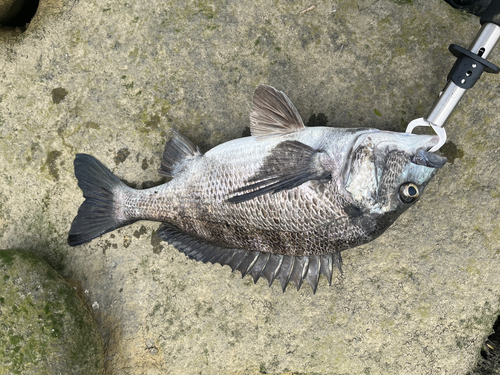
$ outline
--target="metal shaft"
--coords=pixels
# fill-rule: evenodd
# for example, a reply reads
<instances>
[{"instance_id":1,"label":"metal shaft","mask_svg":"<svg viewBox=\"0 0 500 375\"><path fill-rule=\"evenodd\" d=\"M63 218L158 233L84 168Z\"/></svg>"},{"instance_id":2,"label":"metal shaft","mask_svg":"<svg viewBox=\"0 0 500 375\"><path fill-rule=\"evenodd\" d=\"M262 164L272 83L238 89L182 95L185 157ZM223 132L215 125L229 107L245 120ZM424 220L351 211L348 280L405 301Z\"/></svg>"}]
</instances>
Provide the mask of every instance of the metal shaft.
<instances>
[{"instance_id":1,"label":"metal shaft","mask_svg":"<svg viewBox=\"0 0 500 375\"><path fill-rule=\"evenodd\" d=\"M493 23L485 23L480 30L471 44L469 50L474 53L485 59L487 58L494 48L496 44L500 38L500 27Z\"/></svg>"},{"instance_id":2,"label":"metal shaft","mask_svg":"<svg viewBox=\"0 0 500 375\"><path fill-rule=\"evenodd\" d=\"M449 80L443 91L439 94L439 98L435 102L425 118L425 120L436 126L442 127L457 105L467 89L459 87L453 82ZM500 38L500 27L493 23L485 23L480 30L471 44L469 50L483 58L486 59L493 49Z\"/></svg>"}]
</instances>

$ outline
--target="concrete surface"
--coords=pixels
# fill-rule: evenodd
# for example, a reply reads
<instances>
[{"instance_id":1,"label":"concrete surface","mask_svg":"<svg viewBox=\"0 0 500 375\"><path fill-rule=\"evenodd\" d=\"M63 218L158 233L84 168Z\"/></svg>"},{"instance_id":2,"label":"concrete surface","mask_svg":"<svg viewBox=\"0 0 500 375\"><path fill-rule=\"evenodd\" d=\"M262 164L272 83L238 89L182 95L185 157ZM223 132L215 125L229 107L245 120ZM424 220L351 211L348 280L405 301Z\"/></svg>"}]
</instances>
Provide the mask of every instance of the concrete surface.
<instances>
[{"instance_id":1,"label":"concrete surface","mask_svg":"<svg viewBox=\"0 0 500 375\"><path fill-rule=\"evenodd\" d=\"M73 175L72 162L76 152L92 153L121 178L138 187L161 181L156 171L171 127L176 128L205 150L246 133L253 89L262 82L287 92L306 122L322 121L338 127L375 127L403 132L408 122L427 113L455 59L446 49L450 42L468 46L480 27L477 17L458 13L441 0L349 0L312 2L302 1L150 1L146 2L45 0L25 33L0 33L0 248L26 247L45 259L66 278L76 280L88 291L87 304L100 307L93 312L106 341L108 373L116 374L272 373L349 374L464 374L472 368L499 312L500 244L498 147L500 107L498 76L486 75L466 96L447 125L449 143L442 149L450 162L429 185L422 199L375 242L344 252L344 278L337 277L330 288L323 278L315 296L308 287L282 294L277 284L270 289L262 280L256 285L222 267L195 263L153 236L157 223L139 222L77 248L66 246L67 231L83 198ZM500 56L497 50L488 59L499 64Z\"/></svg>"}]
</instances>

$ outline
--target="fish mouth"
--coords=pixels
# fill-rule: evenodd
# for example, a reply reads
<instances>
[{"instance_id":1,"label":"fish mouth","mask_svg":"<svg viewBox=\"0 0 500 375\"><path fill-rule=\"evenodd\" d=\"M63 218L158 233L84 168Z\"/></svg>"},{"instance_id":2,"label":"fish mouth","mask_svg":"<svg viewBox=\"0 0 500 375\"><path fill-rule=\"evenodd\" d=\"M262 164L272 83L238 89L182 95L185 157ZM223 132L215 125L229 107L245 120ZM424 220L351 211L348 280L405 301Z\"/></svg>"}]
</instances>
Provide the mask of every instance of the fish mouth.
<instances>
[{"instance_id":1,"label":"fish mouth","mask_svg":"<svg viewBox=\"0 0 500 375\"><path fill-rule=\"evenodd\" d=\"M428 167L436 168L440 168L444 166L447 162L447 158L428 151L432 146L426 149L424 148L417 149L415 155L411 158L411 162L417 165L420 165Z\"/></svg>"},{"instance_id":2,"label":"fish mouth","mask_svg":"<svg viewBox=\"0 0 500 375\"><path fill-rule=\"evenodd\" d=\"M410 155L410 161L414 164L432 168L442 168L447 162L447 158L428 151L439 142L439 137L435 135L420 135L405 133L397 133L380 131L377 135L383 136L386 135L391 135L395 138L390 137L376 145L377 149L381 150L392 147L386 147L389 143L394 142L394 145L402 150L406 150Z\"/></svg>"},{"instance_id":3,"label":"fish mouth","mask_svg":"<svg viewBox=\"0 0 500 375\"><path fill-rule=\"evenodd\" d=\"M428 135L418 136L425 141L415 150L414 154L411 158L411 162L415 164L433 168L440 168L444 166L447 162L447 158L428 151L433 147L439 142L439 137L435 135L432 136Z\"/></svg>"}]
</instances>

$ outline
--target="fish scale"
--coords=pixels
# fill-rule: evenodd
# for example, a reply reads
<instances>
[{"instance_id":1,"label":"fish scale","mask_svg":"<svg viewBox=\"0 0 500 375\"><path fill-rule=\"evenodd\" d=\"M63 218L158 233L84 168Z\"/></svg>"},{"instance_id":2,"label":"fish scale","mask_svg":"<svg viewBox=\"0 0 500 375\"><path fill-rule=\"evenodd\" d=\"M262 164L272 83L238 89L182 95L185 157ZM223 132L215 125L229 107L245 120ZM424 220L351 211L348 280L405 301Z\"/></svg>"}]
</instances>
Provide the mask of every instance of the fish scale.
<instances>
[{"instance_id":1,"label":"fish scale","mask_svg":"<svg viewBox=\"0 0 500 375\"><path fill-rule=\"evenodd\" d=\"M75 159L75 173L85 198L70 228L68 243L73 246L82 244L117 228L141 220L152 220L164 223L157 232L160 237L196 261L222 264L251 277L256 282L263 276L271 285L277 278L284 292L291 281L299 289L305 280L316 291L322 273L331 285L334 266L341 270L341 251L369 242L378 236L420 196L426 184L447 159L427 152L438 140L433 136L387 132L371 129L306 128L298 112L286 95L269 86L261 85L254 92L254 105L250 117L251 136L224 143L203 154L186 138L175 131L165 148L159 173L172 179L165 184L150 189L136 190L128 187L92 156L79 153Z\"/></svg>"}]
</instances>

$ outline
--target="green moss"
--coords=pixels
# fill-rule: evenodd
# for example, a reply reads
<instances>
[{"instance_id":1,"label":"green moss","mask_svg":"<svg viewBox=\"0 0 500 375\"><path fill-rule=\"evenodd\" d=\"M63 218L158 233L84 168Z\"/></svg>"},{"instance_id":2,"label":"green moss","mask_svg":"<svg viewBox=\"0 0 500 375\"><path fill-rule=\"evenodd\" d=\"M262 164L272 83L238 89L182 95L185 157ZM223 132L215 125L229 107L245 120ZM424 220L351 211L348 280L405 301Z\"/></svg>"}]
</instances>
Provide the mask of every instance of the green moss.
<instances>
[{"instance_id":1,"label":"green moss","mask_svg":"<svg viewBox=\"0 0 500 375\"><path fill-rule=\"evenodd\" d=\"M135 59L136 58L139 56L139 50L136 46L129 54L129 58Z\"/></svg>"},{"instance_id":2,"label":"green moss","mask_svg":"<svg viewBox=\"0 0 500 375\"><path fill-rule=\"evenodd\" d=\"M393 2L400 5L413 5L413 0L390 0Z\"/></svg>"},{"instance_id":3,"label":"green moss","mask_svg":"<svg viewBox=\"0 0 500 375\"><path fill-rule=\"evenodd\" d=\"M116 155L113 159L116 165L118 165L122 163L127 159L130 154L130 151L127 149L129 148L123 148L119 150Z\"/></svg>"},{"instance_id":4,"label":"green moss","mask_svg":"<svg viewBox=\"0 0 500 375\"><path fill-rule=\"evenodd\" d=\"M0 250L0 262L3 263L4 266L10 266L13 264L14 260L14 253L8 250ZM9 276L8 274L4 274L4 278L5 280L5 276Z\"/></svg>"},{"instance_id":5,"label":"green moss","mask_svg":"<svg viewBox=\"0 0 500 375\"><path fill-rule=\"evenodd\" d=\"M421 318L427 319L429 317L430 313L430 306L426 304L422 304L424 305L419 306L417 310Z\"/></svg>"},{"instance_id":6,"label":"green moss","mask_svg":"<svg viewBox=\"0 0 500 375\"><path fill-rule=\"evenodd\" d=\"M85 127L93 129L100 129L100 125L94 122L86 122L84 125Z\"/></svg>"},{"instance_id":7,"label":"green moss","mask_svg":"<svg viewBox=\"0 0 500 375\"><path fill-rule=\"evenodd\" d=\"M203 15L205 18L209 19L213 19L215 16L215 11L212 7L212 5L210 5L203 1L199 0L195 4L199 14Z\"/></svg>"},{"instance_id":8,"label":"green moss","mask_svg":"<svg viewBox=\"0 0 500 375\"><path fill-rule=\"evenodd\" d=\"M49 175L57 181L59 180L59 166L57 162L57 159L62 155L62 151L53 150L48 153L46 159L45 163L42 166L40 170L44 172L48 170Z\"/></svg>"},{"instance_id":9,"label":"green moss","mask_svg":"<svg viewBox=\"0 0 500 375\"><path fill-rule=\"evenodd\" d=\"M1 251L2 259L6 259L5 254L10 254L9 262L0 262L0 272L11 276L0 281L2 315L0 313L0 326L7 327L0 337L0 373L18 374L35 371L37 373L53 373L64 372L63 369L82 369L84 373L102 373L103 365L103 354L102 343L95 324L82 302L76 295L71 287L52 269L43 261L29 252L15 251ZM23 280L20 284L17 280Z\"/></svg>"}]
</instances>

